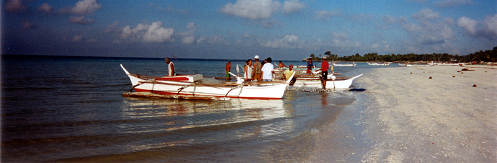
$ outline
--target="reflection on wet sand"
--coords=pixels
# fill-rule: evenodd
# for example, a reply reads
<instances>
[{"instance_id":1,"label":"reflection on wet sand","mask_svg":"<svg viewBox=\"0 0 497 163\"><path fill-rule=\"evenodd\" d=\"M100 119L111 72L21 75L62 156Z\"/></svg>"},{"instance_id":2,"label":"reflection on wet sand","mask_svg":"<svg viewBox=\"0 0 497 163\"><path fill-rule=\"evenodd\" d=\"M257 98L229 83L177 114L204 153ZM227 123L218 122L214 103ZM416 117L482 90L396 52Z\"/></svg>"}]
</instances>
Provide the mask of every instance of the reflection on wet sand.
<instances>
[{"instance_id":1,"label":"reflection on wet sand","mask_svg":"<svg viewBox=\"0 0 497 163\"><path fill-rule=\"evenodd\" d=\"M249 139L282 135L293 131L295 126L293 120L293 108L289 105L285 105L283 100L252 100L236 99L224 101L203 101L160 99L147 99L127 98L123 103L121 115L123 119L142 119L144 124L123 124L121 128L124 133L163 133L168 136L159 137L155 140L144 143L129 143L128 148L132 151L137 151L182 145L203 144L213 142ZM171 136L171 134L178 134L178 136Z\"/></svg>"},{"instance_id":2,"label":"reflection on wet sand","mask_svg":"<svg viewBox=\"0 0 497 163\"><path fill-rule=\"evenodd\" d=\"M121 119L131 119L131 122L123 123L119 131L124 143L114 144L105 150L111 154L81 158L72 160L87 162L116 162L128 160L155 162L182 162L186 161L201 162L243 162L249 160L253 162L304 162L309 157L313 158L316 148L321 148L315 138L343 136L341 127L333 127L334 122L344 106L353 102L353 97L339 94L309 92L289 91L286 98L282 100L254 100L200 101L160 99L147 99L125 98L121 108ZM343 141L341 138L327 143L337 143ZM332 148L326 151L332 151L337 148Z\"/></svg>"}]
</instances>

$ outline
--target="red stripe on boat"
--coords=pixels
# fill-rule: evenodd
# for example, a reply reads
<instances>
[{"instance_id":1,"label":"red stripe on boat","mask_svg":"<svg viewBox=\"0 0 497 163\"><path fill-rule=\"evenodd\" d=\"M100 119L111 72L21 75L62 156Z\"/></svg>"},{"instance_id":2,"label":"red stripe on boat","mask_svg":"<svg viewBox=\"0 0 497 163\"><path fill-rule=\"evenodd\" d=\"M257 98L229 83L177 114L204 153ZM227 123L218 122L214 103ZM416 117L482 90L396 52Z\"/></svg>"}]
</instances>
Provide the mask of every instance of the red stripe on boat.
<instances>
[{"instance_id":1,"label":"red stripe on boat","mask_svg":"<svg viewBox=\"0 0 497 163\"><path fill-rule=\"evenodd\" d=\"M161 78L156 78L156 80L171 81L187 81L190 79L186 77L159 77Z\"/></svg>"},{"instance_id":2,"label":"red stripe on boat","mask_svg":"<svg viewBox=\"0 0 497 163\"><path fill-rule=\"evenodd\" d=\"M210 95L203 95L195 94L179 93L171 92L159 91L155 91L143 89L135 88L134 90L137 92L148 92L156 94L167 95L174 95L191 96L212 96ZM221 98L225 97L232 98L249 99L267 100L279 100L283 98L265 97L248 97L230 96L213 96L211 97Z\"/></svg>"}]
</instances>

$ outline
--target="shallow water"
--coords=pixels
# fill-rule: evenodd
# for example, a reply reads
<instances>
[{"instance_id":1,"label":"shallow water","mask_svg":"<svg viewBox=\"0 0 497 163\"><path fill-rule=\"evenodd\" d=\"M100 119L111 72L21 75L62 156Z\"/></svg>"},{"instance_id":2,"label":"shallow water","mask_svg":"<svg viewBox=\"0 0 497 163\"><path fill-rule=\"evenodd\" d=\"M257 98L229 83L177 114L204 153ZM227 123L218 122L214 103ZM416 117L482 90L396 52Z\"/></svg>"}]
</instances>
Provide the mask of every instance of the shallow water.
<instances>
[{"instance_id":1,"label":"shallow water","mask_svg":"<svg viewBox=\"0 0 497 163\"><path fill-rule=\"evenodd\" d=\"M78 58L56 57L3 57L2 80L2 160L7 161L47 161L58 160L75 161L108 160L189 161L202 160L213 161L240 160L267 161L304 160L311 155L315 133L323 126L339 123L339 128L351 134L361 129L355 129L350 120L334 121L341 118L340 114L360 110L360 106L356 104L362 92L351 92L345 91L320 93L290 89L282 100L245 100L235 99L223 101L197 101L187 100L124 98L121 93L129 90L130 86L129 80L118 66L122 62L131 72L147 75L159 75L167 73L167 67L161 59ZM176 60L175 63L178 73L185 74L201 73L205 76L223 76L225 61L203 60ZM360 64L358 68L336 67L335 71L350 75L355 75L367 71L367 64ZM286 64L303 65L303 62L285 62ZM238 61L233 61L233 65L243 63Z\"/></svg>"}]
</instances>

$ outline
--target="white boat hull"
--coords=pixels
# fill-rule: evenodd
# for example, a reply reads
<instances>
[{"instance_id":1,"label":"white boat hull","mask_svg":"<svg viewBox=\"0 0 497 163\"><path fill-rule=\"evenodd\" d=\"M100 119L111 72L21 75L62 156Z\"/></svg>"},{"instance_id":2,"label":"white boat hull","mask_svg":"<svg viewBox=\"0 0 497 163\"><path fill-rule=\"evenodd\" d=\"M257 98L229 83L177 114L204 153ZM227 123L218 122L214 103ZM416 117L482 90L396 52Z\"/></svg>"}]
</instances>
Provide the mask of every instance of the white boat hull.
<instances>
[{"instance_id":1,"label":"white boat hull","mask_svg":"<svg viewBox=\"0 0 497 163\"><path fill-rule=\"evenodd\" d=\"M368 63L368 65L375 66L388 66L391 64L389 63Z\"/></svg>"},{"instance_id":2,"label":"white boat hull","mask_svg":"<svg viewBox=\"0 0 497 163\"><path fill-rule=\"evenodd\" d=\"M264 83L251 85L243 84L238 85L234 84L227 86L218 86L200 84L193 82L164 81L151 80L147 80L140 78L135 75L131 74L121 65L122 68L130 79L134 90L138 92L149 92L151 93L180 98L180 96L197 96L202 97L225 98L259 99L282 99L289 81L283 82Z\"/></svg>"},{"instance_id":3,"label":"white boat hull","mask_svg":"<svg viewBox=\"0 0 497 163\"><path fill-rule=\"evenodd\" d=\"M327 80L326 83L326 89L349 89L355 79L362 76L364 74L360 74L351 78L343 80ZM322 88L321 82L322 81L317 78L309 79L311 78L297 78L294 84L292 85L295 87L317 88Z\"/></svg>"},{"instance_id":4,"label":"white boat hull","mask_svg":"<svg viewBox=\"0 0 497 163\"><path fill-rule=\"evenodd\" d=\"M354 67L357 65L355 64L333 64L333 66L338 67Z\"/></svg>"}]
</instances>

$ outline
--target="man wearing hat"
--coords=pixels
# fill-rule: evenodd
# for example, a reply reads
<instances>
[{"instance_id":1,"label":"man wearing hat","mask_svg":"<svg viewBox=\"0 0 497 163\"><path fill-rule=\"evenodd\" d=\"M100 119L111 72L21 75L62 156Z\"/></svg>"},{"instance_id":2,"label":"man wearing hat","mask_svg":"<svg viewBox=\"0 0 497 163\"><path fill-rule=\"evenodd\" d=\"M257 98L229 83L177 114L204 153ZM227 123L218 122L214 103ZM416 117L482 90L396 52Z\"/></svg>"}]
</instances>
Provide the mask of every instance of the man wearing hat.
<instances>
[{"instance_id":1,"label":"man wearing hat","mask_svg":"<svg viewBox=\"0 0 497 163\"><path fill-rule=\"evenodd\" d=\"M262 81L262 73L261 69L262 65L260 61L259 60L259 56L257 55L256 54L254 58L255 60L253 64L253 74L254 74L253 76L254 80L261 81Z\"/></svg>"}]
</instances>

